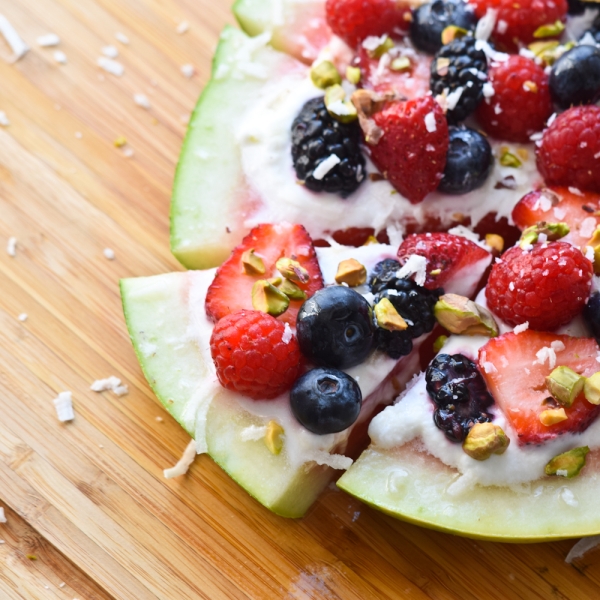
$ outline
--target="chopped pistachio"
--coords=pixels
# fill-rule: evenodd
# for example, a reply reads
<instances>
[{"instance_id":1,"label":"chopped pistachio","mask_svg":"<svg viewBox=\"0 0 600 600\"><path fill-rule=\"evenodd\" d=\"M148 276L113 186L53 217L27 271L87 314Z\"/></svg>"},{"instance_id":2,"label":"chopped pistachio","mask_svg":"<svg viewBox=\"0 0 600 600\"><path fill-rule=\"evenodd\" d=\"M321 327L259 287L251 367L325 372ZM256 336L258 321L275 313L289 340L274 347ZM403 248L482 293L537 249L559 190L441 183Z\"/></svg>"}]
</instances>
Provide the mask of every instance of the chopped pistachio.
<instances>
[{"instance_id":1,"label":"chopped pistachio","mask_svg":"<svg viewBox=\"0 0 600 600\"><path fill-rule=\"evenodd\" d=\"M126 145L127 143L127 139L123 136L119 136L119 137L115 139L114 144L115 147L120 148Z\"/></svg>"},{"instance_id":2,"label":"chopped pistachio","mask_svg":"<svg viewBox=\"0 0 600 600\"><path fill-rule=\"evenodd\" d=\"M568 419L564 408L558 408L556 409L546 409L540 413L539 418L540 422L545 426L550 426Z\"/></svg>"},{"instance_id":3,"label":"chopped pistachio","mask_svg":"<svg viewBox=\"0 0 600 600\"><path fill-rule=\"evenodd\" d=\"M284 430L280 424L276 420L271 420L267 425L267 429L264 440L265 443L270 452L274 455L279 455L283 448L283 440Z\"/></svg>"},{"instance_id":4,"label":"chopped pistachio","mask_svg":"<svg viewBox=\"0 0 600 600\"><path fill-rule=\"evenodd\" d=\"M485 241L487 246L500 253L503 251L505 243L503 237L499 235L495 234L487 234L485 237Z\"/></svg>"},{"instance_id":5,"label":"chopped pistachio","mask_svg":"<svg viewBox=\"0 0 600 600\"><path fill-rule=\"evenodd\" d=\"M550 37L554 37L559 35L565 30L565 26L559 19L555 23L551 24L546 24L541 26L535 30L533 36L537 39Z\"/></svg>"},{"instance_id":6,"label":"chopped pistachio","mask_svg":"<svg viewBox=\"0 0 600 600\"><path fill-rule=\"evenodd\" d=\"M592 237L584 246L583 251L585 252L586 247L591 247L594 252L594 261L593 259L594 267L594 271L596 275L600 274L600 227L597 227Z\"/></svg>"},{"instance_id":7,"label":"chopped pistachio","mask_svg":"<svg viewBox=\"0 0 600 600\"><path fill-rule=\"evenodd\" d=\"M555 475L563 476L567 478L572 478L579 474L580 470L585 466L586 460L586 456L589 451L588 445L570 450L555 457L545 466L545 474L550 476Z\"/></svg>"},{"instance_id":8,"label":"chopped pistachio","mask_svg":"<svg viewBox=\"0 0 600 600\"><path fill-rule=\"evenodd\" d=\"M528 160L529 158L529 151L525 148L518 148L516 152L517 156L524 162Z\"/></svg>"},{"instance_id":9,"label":"chopped pistachio","mask_svg":"<svg viewBox=\"0 0 600 600\"><path fill-rule=\"evenodd\" d=\"M524 249L528 246L537 242L540 234L545 234L548 241L556 241L566 236L570 232L570 228L567 223L562 222L556 223L547 223L542 221L524 230L520 240L520 247Z\"/></svg>"},{"instance_id":10,"label":"chopped pistachio","mask_svg":"<svg viewBox=\"0 0 600 600\"><path fill-rule=\"evenodd\" d=\"M346 78L351 84L356 85L360 82L362 75L361 68L357 67L348 66L346 70Z\"/></svg>"},{"instance_id":11,"label":"chopped pistachio","mask_svg":"<svg viewBox=\"0 0 600 600\"><path fill-rule=\"evenodd\" d=\"M535 55L538 58L547 66L552 66L557 59L557 50L559 49L560 43L556 40L551 40L549 41L541 41L532 43L528 47Z\"/></svg>"},{"instance_id":12,"label":"chopped pistachio","mask_svg":"<svg viewBox=\"0 0 600 600\"><path fill-rule=\"evenodd\" d=\"M342 86L337 84L328 88L325 95L325 105L330 115L337 120L343 123L348 123L358 119L358 113L356 108L352 102L348 100L345 100L346 94Z\"/></svg>"},{"instance_id":13,"label":"chopped pistachio","mask_svg":"<svg viewBox=\"0 0 600 600\"><path fill-rule=\"evenodd\" d=\"M396 58L392 61L390 66L392 71L396 71L399 72L408 70L412 67L409 57L405 56Z\"/></svg>"},{"instance_id":14,"label":"chopped pistachio","mask_svg":"<svg viewBox=\"0 0 600 600\"><path fill-rule=\"evenodd\" d=\"M436 60L435 67L437 74L442 77L448 74L450 63L450 59L445 57L441 57Z\"/></svg>"},{"instance_id":15,"label":"chopped pistachio","mask_svg":"<svg viewBox=\"0 0 600 600\"><path fill-rule=\"evenodd\" d=\"M432 277L436 277L438 276L442 273L442 269L440 268L430 271L429 275L430 274Z\"/></svg>"},{"instance_id":16,"label":"chopped pistachio","mask_svg":"<svg viewBox=\"0 0 600 600\"><path fill-rule=\"evenodd\" d=\"M373 58L380 58L386 53L394 47L394 42L389 36L385 35L381 39L380 45L373 49L368 51L369 55Z\"/></svg>"},{"instance_id":17,"label":"chopped pistachio","mask_svg":"<svg viewBox=\"0 0 600 600\"><path fill-rule=\"evenodd\" d=\"M310 278L308 271L303 267L302 267L298 261L285 257L278 260L275 266L284 277L294 282L305 284L309 282Z\"/></svg>"},{"instance_id":18,"label":"chopped pistachio","mask_svg":"<svg viewBox=\"0 0 600 600\"><path fill-rule=\"evenodd\" d=\"M374 235L370 235L367 239L363 245L365 246L369 245L378 244L379 242L375 236Z\"/></svg>"},{"instance_id":19,"label":"chopped pistachio","mask_svg":"<svg viewBox=\"0 0 600 600\"><path fill-rule=\"evenodd\" d=\"M433 346L433 350L437 353L441 351L441 350L448 340L448 336L442 335L440 335L434 342Z\"/></svg>"},{"instance_id":20,"label":"chopped pistachio","mask_svg":"<svg viewBox=\"0 0 600 600\"><path fill-rule=\"evenodd\" d=\"M600 405L600 372L598 372L586 379L584 386L584 395L587 401L595 405Z\"/></svg>"},{"instance_id":21,"label":"chopped pistachio","mask_svg":"<svg viewBox=\"0 0 600 600\"><path fill-rule=\"evenodd\" d=\"M290 300L305 300L307 297L306 293L297 285L293 282L288 279L284 279L281 284L277 286L279 290L285 294Z\"/></svg>"},{"instance_id":22,"label":"chopped pistachio","mask_svg":"<svg viewBox=\"0 0 600 600\"><path fill-rule=\"evenodd\" d=\"M441 296L434 308L434 314L438 322L446 329L452 333L467 335L482 335L492 337L496 337L499 332L498 326L493 316L488 310L465 297L455 294L446 294Z\"/></svg>"},{"instance_id":23,"label":"chopped pistachio","mask_svg":"<svg viewBox=\"0 0 600 600\"><path fill-rule=\"evenodd\" d=\"M278 287L282 284L283 280L281 277L275 277L268 279L268 281L272 286Z\"/></svg>"},{"instance_id":24,"label":"chopped pistachio","mask_svg":"<svg viewBox=\"0 0 600 600\"><path fill-rule=\"evenodd\" d=\"M338 71L334 64L330 61L324 61L312 67L310 73L311 79L315 86L321 89L325 89L336 84L341 84L342 80Z\"/></svg>"},{"instance_id":25,"label":"chopped pistachio","mask_svg":"<svg viewBox=\"0 0 600 600\"><path fill-rule=\"evenodd\" d=\"M560 366L555 368L545 380L547 389L558 402L564 406L569 407L572 405L575 399L582 392L585 382L585 378L566 366Z\"/></svg>"},{"instance_id":26,"label":"chopped pistachio","mask_svg":"<svg viewBox=\"0 0 600 600\"><path fill-rule=\"evenodd\" d=\"M252 292L252 304L254 309L274 316L278 316L284 313L288 308L290 300L285 294L266 280L259 280L253 285Z\"/></svg>"},{"instance_id":27,"label":"chopped pistachio","mask_svg":"<svg viewBox=\"0 0 600 600\"><path fill-rule=\"evenodd\" d=\"M32 554L26 554L26 558L32 561L37 561L38 559L38 557L36 555Z\"/></svg>"},{"instance_id":28,"label":"chopped pistachio","mask_svg":"<svg viewBox=\"0 0 600 600\"><path fill-rule=\"evenodd\" d=\"M364 284L367 278L367 271L364 265L352 258L343 261L339 263L335 279L336 283L340 284L345 283L351 287L355 287Z\"/></svg>"},{"instance_id":29,"label":"chopped pistachio","mask_svg":"<svg viewBox=\"0 0 600 600\"><path fill-rule=\"evenodd\" d=\"M454 25L449 25L442 31L441 38L442 44L444 45L448 44L454 40L460 38L464 37L469 32L465 29Z\"/></svg>"},{"instance_id":30,"label":"chopped pistachio","mask_svg":"<svg viewBox=\"0 0 600 600\"><path fill-rule=\"evenodd\" d=\"M397 311L391 302L388 298L382 298L374 308L374 311L378 326L389 331L403 331L408 328L408 324Z\"/></svg>"},{"instance_id":31,"label":"chopped pistachio","mask_svg":"<svg viewBox=\"0 0 600 600\"><path fill-rule=\"evenodd\" d=\"M538 91L538 87L536 83L530 80L528 80L523 83L523 87L524 89L533 93L537 93Z\"/></svg>"},{"instance_id":32,"label":"chopped pistachio","mask_svg":"<svg viewBox=\"0 0 600 600\"><path fill-rule=\"evenodd\" d=\"M266 268L262 259L260 256L256 255L254 249L251 249L244 252L241 259L242 265L243 270L245 274L252 275L262 275L266 273Z\"/></svg>"},{"instance_id":33,"label":"chopped pistachio","mask_svg":"<svg viewBox=\"0 0 600 600\"><path fill-rule=\"evenodd\" d=\"M512 153L506 148L502 148L500 158L500 164L507 167L520 168L522 165L522 161L516 155Z\"/></svg>"},{"instance_id":34,"label":"chopped pistachio","mask_svg":"<svg viewBox=\"0 0 600 600\"><path fill-rule=\"evenodd\" d=\"M462 445L464 452L472 458L476 460L483 461L489 459L493 453L500 455L504 453L510 444L510 440L501 427L492 423L476 423L470 430Z\"/></svg>"}]
</instances>

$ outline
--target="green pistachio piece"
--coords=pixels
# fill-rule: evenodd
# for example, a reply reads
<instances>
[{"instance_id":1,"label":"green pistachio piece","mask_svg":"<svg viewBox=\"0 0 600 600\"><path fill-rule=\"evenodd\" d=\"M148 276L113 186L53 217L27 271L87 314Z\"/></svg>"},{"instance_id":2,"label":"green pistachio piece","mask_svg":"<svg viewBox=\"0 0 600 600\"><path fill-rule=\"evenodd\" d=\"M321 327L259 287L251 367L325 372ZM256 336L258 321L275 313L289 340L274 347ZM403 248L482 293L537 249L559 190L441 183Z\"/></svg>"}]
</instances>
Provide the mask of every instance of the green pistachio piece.
<instances>
[{"instance_id":1,"label":"green pistachio piece","mask_svg":"<svg viewBox=\"0 0 600 600\"><path fill-rule=\"evenodd\" d=\"M483 461L489 459L493 453L499 455L504 453L510 444L510 440L503 430L498 426L492 423L476 423L470 430L462 445L463 451L475 460Z\"/></svg>"},{"instance_id":2,"label":"green pistachio piece","mask_svg":"<svg viewBox=\"0 0 600 600\"><path fill-rule=\"evenodd\" d=\"M388 298L382 298L375 307L374 311L378 326L389 331L403 331L408 328L408 324L397 311L391 302Z\"/></svg>"},{"instance_id":3,"label":"green pistachio piece","mask_svg":"<svg viewBox=\"0 0 600 600\"><path fill-rule=\"evenodd\" d=\"M584 245L583 252L585 253L587 247L592 247L594 251L594 270L595 274L600 274L600 227L597 227L591 239Z\"/></svg>"},{"instance_id":4,"label":"green pistachio piece","mask_svg":"<svg viewBox=\"0 0 600 600\"><path fill-rule=\"evenodd\" d=\"M297 285L293 282L288 279L284 279L277 287L282 292L291 300L305 300L307 297L306 293Z\"/></svg>"},{"instance_id":5,"label":"green pistachio piece","mask_svg":"<svg viewBox=\"0 0 600 600\"><path fill-rule=\"evenodd\" d=\"M254 309L271 315L276 317L282 314L287 310L290 301L288 297L277 288L266 280L259 280L253 285L252 292L252 304Z\"/></svg>"},{"instance_id":6,"label":"green pistachio piece","mask_svg":"<svg viewBox=\"0 0 600 600\"><path fill-rule=\"evenodd\" d=\"M302 267L298 261L285 257L278 260L276 264L276 267L281 274L286 278L294 282L305 284L309 282L310 276L307 270L303 267Z\"/></svg>"},{"instance_id":7,"label":"green pistachio piece","mask_svg":"<svg viewBox=\"0 0 600 600\"><path fill-rule=\"evenodd\" d=\"M270 452L274 455L279 455L283 448L284 442L283 438L284 434L284 430L281 425L274 420L271 420L267 425L267 429L264 440L265 443Z\"/></svg>"},{"instance_id":8,"label":"green pistachio piece","mask_svg":"<svg viewBox=\"0 0 600 600\"><path fill-rule=\"evenodd\" d=\"M410 69L412 65L410 59L406 56L402 56L404 57L399 57L394 59L391 63L390 67L392 71L402 72Z\"/></svg>"},{"instance_id":9,"label":"green pistachio piece","mask_svg":"<svg viewBox=\"0 0 600 600\"><path fill-rule=\"evenodd\" d=\"M559 19L555 23L551 24L546 24L541 26L535 30L533 36L537 39L550 37L554 37L559 35L565 30L565 26Z\"/></svg>"},{"instance_id":10,"label":"green pistachio piece","mask_svg":"<svg viewBox=\"0 0 600 600\"><path fill-rule=\"evenodd\" d=\"M502 253L505 243L504 239L502 236L495 234L486 234L485 239L486 245L499 253Z\"/></svg>"},{"instance_id":11,"label":"green pistachio piece","mask_svg":"<svg viewBox=\"0 0 600 600\"><path fill-rule=\"evenodd\" d=\"M600 372L598 372L586 379L584 386L584 395L587 401L595 405L600 405Z\"/></svg>"},{"instance_id":12,"label":"green pistachio piece","mask_svg":"<svg viewBox=\"0 0 600 600\"><path fill-rule=\"evenodd\" d=\"M550 476L553 475L562 476L568 478L572 478L579 474L580 470L585 466L586 460L586 456L589 451L589 446L583 446L568 451L553 458L545 467L545 474Z\"/></svg>"},{"instance_id":13,"label":"green pistachio piece","mask_svg":"<svg viewBox=\"0 0 600 600\"><path fill-rule=\"evenodd\" d=\"M545 410L540 413L539 418L540 421L543 425L548 427L566 420L569 419L564 408L551 408Z\"/></svg>"},{"instance_id":14,"label":"green pistachio piece","mask_svg":"<svg viewBox=\"0 0 600 600\"><path fill-rule=\"evenodd\" d=\"M263 261L261 257L255 254L254 249L251 249L244 252L241 259L242 265L243 270L245 274L252 275L262 275L266 273L266 269Z\"/></svg>"},{"instance_id":15,"label":"green pistachio piece","mask_svg":"<svg viewBox=\"0 0 600 600\"><path fill-rule=\"evenodd\" d=\"M465 297L455 294L446 294L441 296L434 308L434 314L438 322L446 329L452 333L466 335L482 335L490 337L496 337L499 332L498 326L493 316L488 310Z\"/></svg>"},{"instance_id":16,"label":"green pistachio piece","mask_svg":"<svg viewBox=\"0 0 600 600\"><path fill-rule=\"evenodd\" d=\"M367 51L369 55L373 58L380 58L386 53L394 47L394 41L388 36L386 35L380 38L380 44L375 48Z\"/></svg>"},{"instance_id":17,"label":"green pistachio piece","mask_svg":"<svg viewBox=\"0 0 600 600\"><path fill-rule=\"evenodd\" d=\"M500 165L508 167L519 168L522 166L522 162L516 155L512 153L508 150L501 151L500 160Z\"/></svg>"},{"instance_id":18,"label":"green pistachio piece","mask_svg":"<svg viewBox=\"0 0 600 600\"><path fill-rule=\"evenodd\" d=\"M585 378L566 366L559 366L553 370L549 376L545 379L547 389L558 402L564 406L569 407L572 405L576 397L580 394L584 387L585 382Z\"/></svg>"},{"instance_id":19,"label":"green pistachio piece","mask_svg":"<svg viewBox=\"0 0 600 600\"><path fill-rule=\"evenodd\" d=\"M343 123L349 123L358 119L358 113L356 108L352 102L346 99L346 93L341 85L334 85L326 90L325 99L325 105L330 115L337 120Z\"/></svg>"},{"instance_id":20,"label":"green pistachio piece","mask_svg":"<svg viewBox=\"0 0 600 600\"><path fill-rule=\"evenodd\" d=\"M345 283L352 288L363 284L367 281L367 271L364 265L352 258L343 261L339 263L335 279L336 283L340 284Z\"/></svg>"},{"instance_id":21,"label":"green pistachio piece","mask_svg":"<svg viewBox=\"0 0 600 600\"><path fill-rule=\"evenodd\" d=\"M348 66L346 70L346 78L351 84L356 85L360 82L362 75L361 68L357 67Z\"/></svg>"},{"instance_id":22,"label":"green pistachio piece","mask_svg":"<svg viewBox=\"0 0 600 600\"><path fill-rule=\"evenodd\" d=\"M329 61L324 61L312 67L310 73L311 79L315 86L321 89L325 89L336 84L341 84L342 79L337 69L333 63Z\"/></svg>"},{"instance_id":23,"label":"green pistachio piece","mask_svg":"<svg viewBox=\"0 0 600 600\"><path fill-rule=\"evenodd\" d=\"M454 25L449 25L442 31L441 38L442 44L445 45L451 43L453 40L464 37L469 32L465 29Z\"/></svg>"},{"instance_id":24,"label":"green pistachio piece","mask_svg":"<svg viewBox=\"0 0 600 600\"><path fill-rule=\"evenodd\" d=\"M542 221L524 230L521 237L520 242L521 249L537 242L540 234L545 234L548 241L556 241L566 236L570 232L570 228L568 224L564 222L552 223L547 223Z\"/></svg>"},{"instance_id":25,"label":"green pistachio piece","mask_svg":"<svg viewBox=\"0 0 600 600\"><path fill-rule=\"evenodd\" d=\"M433 348L436 353L439 353L448 340L448 336L442 335L441 335L434 341Z\"/></svg>"}]
</instances>

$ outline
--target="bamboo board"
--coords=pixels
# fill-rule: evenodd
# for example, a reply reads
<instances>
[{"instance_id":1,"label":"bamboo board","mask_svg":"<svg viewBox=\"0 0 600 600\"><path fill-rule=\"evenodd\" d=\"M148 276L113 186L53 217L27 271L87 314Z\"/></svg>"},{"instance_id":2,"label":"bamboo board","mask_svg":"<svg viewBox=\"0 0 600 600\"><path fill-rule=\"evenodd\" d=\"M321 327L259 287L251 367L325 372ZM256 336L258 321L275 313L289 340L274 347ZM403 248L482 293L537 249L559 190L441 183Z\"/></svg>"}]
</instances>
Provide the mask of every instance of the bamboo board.
<instances>
[{"instance_id":1,"label":"bamboo board","mask_svg":"<svg viewBox=\"0 0 600 600\"><path fill-rule=\"evenodd\" d=\"M0 0L0 9L33 49L15 65L0 60L0 110L7 114L11 125L0 128L0 500L9 521L0 528L0 597L10 599L193 599L197 598L396 599L595 598L600 596L600 551L591 552L572 566L563 561L573 542L513 546L460 539L395 521L330 488L303 521L288 521L270 514L233 483L205 456L198 458L187 477L166 481L161 470L175 463L190 440L157 404L140 371L123 322L118 289L118 278L156 274L180 268L168 250L168 215L170 187L186 121L205 82L218 33L231 18L227 1L203 0ZM126 72L120 79L96 67L102 46L116 45ZM77 418L66 426L57 421L52 400L62 390L72 390ZM115 374L131 387L123 398L89 391L90 382ZM49 32L58 33L68 64L57 64L52 50L37 47L36 37ZM134 105L133 95L143 92L152 103L149 111ZM3 251L9 237L18 238L15 258ZM183 64L194 64L197 73L189 80L179 71ZM179 35L175 29L182 20L189 21L190 31ZM128 35L129 46L115 40L116 31ZM123 135L129 144L117 149L113 141ZM104 258L105 247L114 250L115 260ZM0 43L0 59L8 57L9 49Z\"/></svg>"}]
</instances>

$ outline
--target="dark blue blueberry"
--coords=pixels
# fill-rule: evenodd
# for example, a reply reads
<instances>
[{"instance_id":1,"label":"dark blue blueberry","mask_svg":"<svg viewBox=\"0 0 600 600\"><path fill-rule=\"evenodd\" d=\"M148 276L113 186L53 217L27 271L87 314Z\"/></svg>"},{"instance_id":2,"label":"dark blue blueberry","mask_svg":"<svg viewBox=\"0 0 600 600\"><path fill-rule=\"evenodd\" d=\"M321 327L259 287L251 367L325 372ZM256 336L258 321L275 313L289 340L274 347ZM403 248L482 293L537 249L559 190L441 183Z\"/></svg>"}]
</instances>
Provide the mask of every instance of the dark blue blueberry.
<instances>
[{"instance_id":1,"label":"dark blue blueberry","mask_svg":"<svg viewBox=\"0 0 600 600\"><path fill-rule=\"evenodd\" d=\"M355 380L344 372L329 368L316 368L301 376L294 384L290 393L291 409L297 420L307 429L315 434L322 435L340 432L354 424L360 413L362 402L362 396L360 388Z\"/></svg>"},{"instance_id":2,"label":"dark blue blueberry","mask_svg":"<svg viewBox=\"0 0 600 600\"><path fill-rule=\"evenodd\" d=\"M449 146L444 174L438 189L444 193L458 195L465 194L482 186L490 174L493 167L493 159L491 147L485 136L471 129L464 127L451 127L449 129Z\"/></svg>"},{"instance_id":3,"label":"dark blue blueberry","mask_svg":"<svg viewBox=\"0 0 600 600\"><path fill-rule=\"evenodd\" d=\"M588 3L580 0L568 0L568 15L580 15L584 13Z\"/></svg>"},{"instance_id":4,"label":"dark blue blueberry","mask_svg":"<svg viewBox=\"0 0 600 600\"><path fill-rule=\"evenodd\" d=\"M549 81L550 90L553 101L562 109L566 109L574 105L589 104L594 103L600 99L600 49L590 45L581 45L573 48L561 56L556 62L552 68Z\"/></svg>"},{"instance_id":5,"label":"dark blue blueberry","mask_svg":"<svg viewBox=\"0 0 600 600\"><path fill-rule=\"evenodd\" d=\"M400 263L394 259L385 259L376 264L369 279L369 285L372 293L376 294L387 288L389 284L397 278L397 272L401 267Z\"/></svg>"},{"instance_id":6,"label":"dark blue blueberry","mask_svg":"<svg viewBox=\"0 0 600 600\"><path fill-rule=\"evenodd\" d=\"M435 0L432 2L423 4L414 11L410 29L410 37L416 48L433 55L443 46L441 36L444 29L450 25L455 25L468 31L474 29L477 21L474 13L464 1L460 0L456 1L450 0Z\"/></svg>"},{"instance_id":7,"label":"dark blue blueberry","mask_svg":"<svg viewBox=\"0 0 600 600\"><path fill-rule=\"evenodd\" d=\"M594 336L600 345L600 292L594 292L589 299L583 311L583 317L591 333Z\"/></svg>"},{"instance_id":8,"label":"dark blue blueberry","mask_svg":"<svg viewBox=\"0 0 600 600\"><path fill-rule=\"evenodd\" d=\"M297 318L297 337L302 353L317 365L343 369L358 365L366 359L372 350L375 335L371 307L362 295L350 288L342 286L330 286L320 290L302 305Z\"/></svg>"},{"instance_id":9,"label":"dark blue blueberry","mask_svg":"<svg viewBox=\"0 0 600 600\"><path fill-rule=\"evenodd\" d=\"M432 362L426 372L426 388L429 395L436 407L433 418L436 426L444 432L447 438L454 442L462 442L474 424L493 421L493 416L487 411L494 403L494 399L488 391L484 380L475 363L461 354L452 355L440 354Z\"/></svg>"}]
</instances>

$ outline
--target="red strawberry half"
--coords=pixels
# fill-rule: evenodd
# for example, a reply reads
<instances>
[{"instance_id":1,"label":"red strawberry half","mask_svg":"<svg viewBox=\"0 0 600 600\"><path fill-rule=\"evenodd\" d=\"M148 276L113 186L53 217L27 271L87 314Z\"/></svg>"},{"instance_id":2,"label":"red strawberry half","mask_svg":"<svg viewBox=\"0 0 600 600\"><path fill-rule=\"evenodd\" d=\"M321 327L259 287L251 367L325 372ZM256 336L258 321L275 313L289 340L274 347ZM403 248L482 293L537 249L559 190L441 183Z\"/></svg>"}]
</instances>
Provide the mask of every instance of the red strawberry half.
<instances>
[{"instance_id":1,"label":"red strawberry half","mask_svg":"<svg viewBox=\"0 0 600 600\"><path fill-rule=\"evenodd\" d=\"M521 199L513 210L512 216L516 225L522 230L543 221L551 223L560 222L565 222L569 225L571 232L569 239L576 246L583 247L590 239L595 229L600 223L600 194L565 188L557 187L552 187L531 192Z\"/></svg>"},{"instance_id":2,"label":"red strawberry half","mask_svg":"<svg viewBox=\"0 0 600 600\"><path fill-rule=\"evenodd\" d=\"M244 309L253 310L252 299L252 289L255 282L262 279L268 279L277 275L276 262L283 257L291 258L299 262L302 267L308 271L309 281L305 284L298 284L309 297L324 286L323 279L311 238L303 226L289 223L261 224L254 228L233 251L229 259L218 268L215 277L208 290L205 304L207 315L215 322L227 315ZM254 275L246 274L242 266L242 256L246 251L253 250L262 260L266 269L266 274ZM280 320L295 326L297 313L303 301L292 300L287 311L280 316Z\"/></svg>"},{"instance_id":3,"label":"red strawberry half","mask_svg":"<svg viewBox=\"0 0 600 600\"><path fill-rule=\"evenodd\" d=\"M445 287L448 281L452 279L454 286L461 285L473 288L473 291L452 289L452 292L468 296L472 294L479 281L469 282L469 276L473 273L479 274L483 271L474 266L486 260L488 265L492 258L491 254L473 242L465 238L447 233L424 233L410 235L403 241L398 250L399 263L403 266L412 255L424 256L427 260L427 277L424 285L429 289L435 289L439 287ZM464 270L464 277L457 277L458 273Z\"/></svg>"},{"instance_id":4,"label":"red strawberry half","mask_svg":"<svg viewBox=\"0 0 600 600\"><path fill-rule=\"evenodd\" d=\"M553 370L547 358L542 365L537 352L556 354L556 366L567 366L582 375L588 377L600 369L600 365L596 359L599 349L595 339L577 338L528 330L519 334L509 333L490 340L479 352L479 367L496 402L518 434L519 445L538 444L552 439L564 433L579 433L585 430L599 414L600 408L587 402L582 394L576 399L571 407L565 409L568 419L547 427L540 422L540 414L550 406L542 404L550 395L545 384L545 379Z\"/></svg>"}]
</instances>

